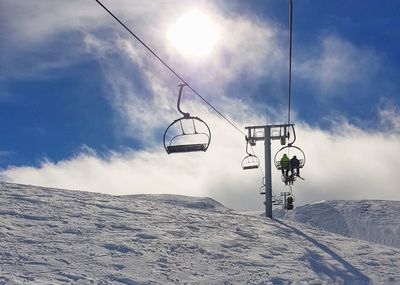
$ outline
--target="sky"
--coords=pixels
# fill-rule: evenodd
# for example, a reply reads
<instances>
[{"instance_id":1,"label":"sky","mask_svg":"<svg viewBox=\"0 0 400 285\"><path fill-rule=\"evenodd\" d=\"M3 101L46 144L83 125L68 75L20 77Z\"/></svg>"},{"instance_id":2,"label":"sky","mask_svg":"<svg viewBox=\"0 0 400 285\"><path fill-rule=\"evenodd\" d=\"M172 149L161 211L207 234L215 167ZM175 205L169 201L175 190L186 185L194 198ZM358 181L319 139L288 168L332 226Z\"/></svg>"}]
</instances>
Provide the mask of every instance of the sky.
<instances>
[{"instance_id":1,"label":"sky","mask_svg":"<svg viewBox=\"0 0 400 285\"><path fill-rule=\"evenodd\" d=\"M9 182L91 191L117 195L141 193L170 193L194 196L209 196L234 209L262 210L264 197L258 194L264 174L260 170L242 171L241 162L246 155L244 136L186 87L182 97L182 109L204 120L211 128L212 138L208 152L167 155L163 147L163 134L168 125L181 116L176 107L180 80L162 64L93 0L78 1L24 0L0 1L0 179ZM302 171L305 181L296 181L293 190L297 205L332 199L379 199L400 200L400 189L397 178L400 167L400 46L399 15L400 5L398 1L342 1L293 0L293 48L291 122L295 124L297 137L296 144L306 155L306 164ZM257 1L171 1L104 0L102 2L204 98L241 130L250 125L281 124L287 122L288 40L288 2L275 0ZM279 170L272 169L273 193L289 190L280 180ZM263 142L259 142L254 150L264 168ZM281 145L275 140L272 144L273 157Z\"/></svg>"}]
</instances>

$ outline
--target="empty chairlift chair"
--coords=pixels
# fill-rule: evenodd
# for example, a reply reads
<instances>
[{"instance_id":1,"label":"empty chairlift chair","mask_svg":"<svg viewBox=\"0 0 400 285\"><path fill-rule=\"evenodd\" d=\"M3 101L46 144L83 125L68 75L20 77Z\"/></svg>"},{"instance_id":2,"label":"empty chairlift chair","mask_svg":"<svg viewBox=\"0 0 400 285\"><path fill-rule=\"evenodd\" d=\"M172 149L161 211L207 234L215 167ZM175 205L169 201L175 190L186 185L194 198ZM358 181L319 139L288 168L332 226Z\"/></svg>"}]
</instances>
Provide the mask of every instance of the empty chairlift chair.
<instances>
[{"instance_id":1,"label":"empty chairlift chair","mask_svg":"<svg viewBox=\"0 0 400 285\"><path fill-rule=\"evenodd\" d=\"M249 142L246 137L246 151L247 155L242 161L241 165L244 171L245 170L255 169L259 168L260 162L257 156L248 152L248 148Z\"/></svg>"},{"instance_id":2,"label":"empty chairlift chair","mask_svg":"<svg viewBox=\"0 0 400 285\"><path fill-rule=\"evenodd\" d=\"M183 88L187 84L181 84L180 87L177 105L178 111L184 116L177 119L169 125L164 134L163 142L165 150L168 154L175 153L179 153L205 151L207 150L211 141L211 133L207 124L200 118L191 116L190 114L182 111L180 107L180 102Z\"/></svg>"}]
</instances>

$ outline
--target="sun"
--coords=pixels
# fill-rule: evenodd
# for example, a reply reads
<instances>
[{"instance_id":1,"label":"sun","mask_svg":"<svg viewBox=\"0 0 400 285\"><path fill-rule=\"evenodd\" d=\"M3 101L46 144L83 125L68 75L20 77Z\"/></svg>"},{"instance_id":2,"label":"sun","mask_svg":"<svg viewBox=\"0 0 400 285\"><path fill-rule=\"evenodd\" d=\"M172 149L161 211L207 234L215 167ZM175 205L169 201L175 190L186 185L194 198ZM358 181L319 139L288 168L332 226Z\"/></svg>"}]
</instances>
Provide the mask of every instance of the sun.
<instances>
[{"instance_id":1,"label":"sun","mask_svg":"<svg viewBox=\"0 0 400 285\"><path fill-rule=\"evenodd\" d=\"M208 15L199 11L191 11L178 19L169 31L169 35L168 37L172 44L181 54L185 56L201 57L210 53L218 42L219 38L219 30L217 26Z\"/></svg>"}]
</instances>

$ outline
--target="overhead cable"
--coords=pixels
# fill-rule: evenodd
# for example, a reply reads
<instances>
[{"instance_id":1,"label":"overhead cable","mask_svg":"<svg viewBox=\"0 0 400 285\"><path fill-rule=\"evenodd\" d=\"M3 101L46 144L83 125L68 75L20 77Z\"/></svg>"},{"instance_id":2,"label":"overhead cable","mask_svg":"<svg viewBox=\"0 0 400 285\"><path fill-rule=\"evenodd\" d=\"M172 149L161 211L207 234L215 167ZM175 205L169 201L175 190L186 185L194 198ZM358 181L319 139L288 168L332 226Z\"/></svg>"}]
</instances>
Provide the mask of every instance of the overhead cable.
<instances>
[{"instance_id":1,"label":"overhead cable","mask_svg":"<svg viewBox=\"0 0 400 285\"><path fill-rule=\"evenodd\" d=\"M289 0L289 24L288 22L289 30L289 63L288 82L288 124L290 124L291 120L290 116L291 110L291 89L292 61L292 14L293 16L292 9L293 5L292 0Z\"/></svg>"}]
</instances>

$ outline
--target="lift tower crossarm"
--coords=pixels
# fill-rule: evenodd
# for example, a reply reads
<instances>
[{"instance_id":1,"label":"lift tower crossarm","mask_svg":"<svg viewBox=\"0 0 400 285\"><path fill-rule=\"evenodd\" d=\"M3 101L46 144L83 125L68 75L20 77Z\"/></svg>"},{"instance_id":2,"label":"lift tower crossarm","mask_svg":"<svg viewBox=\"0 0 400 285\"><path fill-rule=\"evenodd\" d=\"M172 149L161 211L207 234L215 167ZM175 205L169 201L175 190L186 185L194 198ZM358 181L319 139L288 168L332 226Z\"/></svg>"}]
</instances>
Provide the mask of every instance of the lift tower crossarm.
<instances>
[{"instance_id":1,"label":"lift tower crossarm","mask_svg":"<svg viewBox=\"0 0 400 285\"><path fill-rule=\"evenodd\" d=\"M275 125L259 126L249 126L244 128L247 129L263 129L268 126L271 128L275 128L288 127L294 126L294 124L273 124Z\"/></svg>"},{"instance_id":2,"label":"lift tower crossarm","mask_svg":"<svg viewBox=\"0 0 400 285\"><path fill-rule=\"evenodd\" d=\"M280 140L281 144L285 145L287 140L290 136L289 130L291 127L294 131L294 124L279 124L277 125L253 126L244 127L248 132L247 141L254 142L264 140L265 162L265 205L266 217L272 218L272 188L271 165L271 140ZM258 135L261 131L262 135Z\"/></svg>"}]
</instances>

